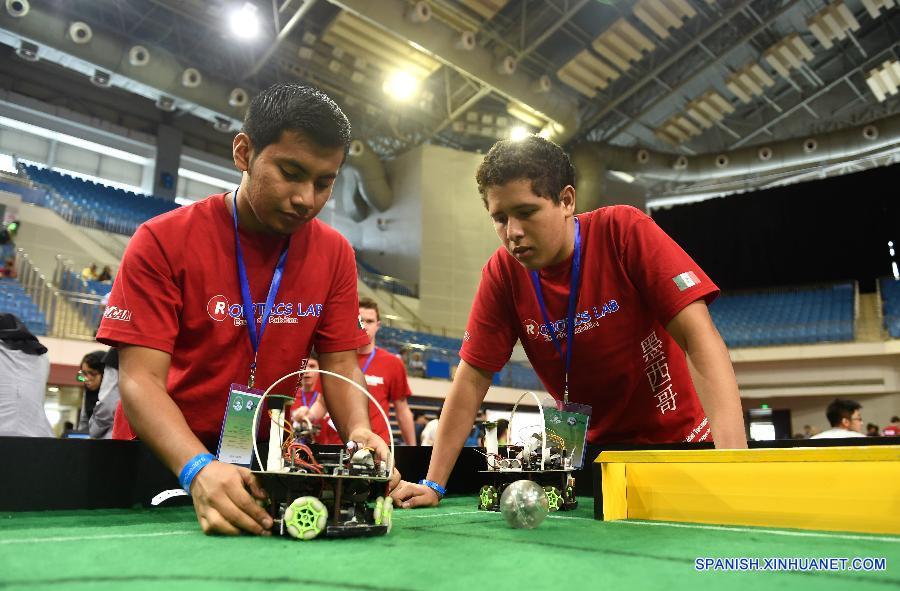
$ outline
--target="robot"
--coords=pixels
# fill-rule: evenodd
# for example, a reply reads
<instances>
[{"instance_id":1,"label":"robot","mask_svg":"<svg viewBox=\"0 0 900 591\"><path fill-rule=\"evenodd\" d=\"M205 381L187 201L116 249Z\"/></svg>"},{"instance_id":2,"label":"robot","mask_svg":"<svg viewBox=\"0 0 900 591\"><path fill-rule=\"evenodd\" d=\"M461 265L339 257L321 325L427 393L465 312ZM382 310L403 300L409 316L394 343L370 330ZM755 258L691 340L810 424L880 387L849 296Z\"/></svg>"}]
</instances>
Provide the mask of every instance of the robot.
<instances>
[{"instance_id":1,"label":"robot","mask_svg":"<svg viewBox=\"0 0 900 591\"><path fill-rule=\"evenodd\" d=\"M486 511L500 511L500 499L505 488L517 480L531 480L542 486L548 498L550 511L567 511L577 508L572 460L573 450L567 448L564 440L545 427L543 432L535 432L525 441L524 445L506 446L503 453L499 451L496 422L485 422L486 470L480 471L489 483L480 488L478 509ZM515 412L514 406L511 420Z\"/></svg>"},{"instance_id":2,"label":"robot","mask_svg":"<svg viewBox=\"0 0 900 591\"><path fill-rule=\"evenodd\" d=\"M393 509L392 500L387 493L390 476L393 470L393 443L388 461L377 461L371 448L359 447L354 441L334 452L315 452L305 443L313 428L309 421L296 433L281 409L268 410L270 419L270 435L267 461L264 469L253 471L270 497L264 505L275 523L274 532L300 540L310 540L318 537L339 538L386 535L391 529ZM349 382L371 398L364 389L342 376L322 370L303 370L289 374L272 384L261 399L254 416L254 433L264 401L274 387L283 380L310 371L329 374ZM254 436L253 449L258 465L263 466Z\"/></svg>"}]
</instances>

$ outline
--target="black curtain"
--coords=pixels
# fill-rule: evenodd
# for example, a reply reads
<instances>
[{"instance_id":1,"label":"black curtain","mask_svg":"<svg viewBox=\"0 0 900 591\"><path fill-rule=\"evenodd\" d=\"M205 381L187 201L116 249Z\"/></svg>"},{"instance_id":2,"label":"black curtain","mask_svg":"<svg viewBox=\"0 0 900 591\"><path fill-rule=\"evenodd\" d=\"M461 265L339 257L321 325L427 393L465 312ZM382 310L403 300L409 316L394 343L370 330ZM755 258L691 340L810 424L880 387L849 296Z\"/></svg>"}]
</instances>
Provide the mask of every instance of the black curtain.
<instances>
[{"instance_id":1,"label":"black curtain","mask_svg":"<svg viewBox=\"0 0 900 591\"><path fill-rule=\"evenodd\" d=\"M893 241L896 249L900 251L900 164L862 172L726 197L653 211L654 220L687 251L719 286L726 289L738 289L805 284L857 279L862 291L874 291L876 278L892 275L888 242Z\"/></svg>"}]
</instances>

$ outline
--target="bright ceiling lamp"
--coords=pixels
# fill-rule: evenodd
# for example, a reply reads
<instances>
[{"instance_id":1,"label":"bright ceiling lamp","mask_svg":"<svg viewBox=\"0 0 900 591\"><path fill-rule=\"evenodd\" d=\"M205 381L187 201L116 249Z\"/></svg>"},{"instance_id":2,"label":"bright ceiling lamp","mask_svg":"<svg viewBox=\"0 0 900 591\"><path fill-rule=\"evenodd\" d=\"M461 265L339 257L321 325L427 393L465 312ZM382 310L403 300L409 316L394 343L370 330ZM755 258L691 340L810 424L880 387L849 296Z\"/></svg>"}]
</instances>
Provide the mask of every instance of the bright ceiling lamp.
<instances>
[{"instance_id":1,"label":"bright ceiling lamp","mask_svg":"<svg viewBox=\"0 0 900 591\"><path fill-rule=\"evenodd\" d=\"M419 86L419 82L414 76L407 72L403 71L396 71L385 80L383 87L383 91L388 95L394 99L401 102L405 102L410 100L417 94Z\"/></svg>"},{"instance_id":2,"label":"bright ceiling lamp","mask_svg":"<svg viewBox=\"0 0 900 591\"><path fill-rule=\"evenodd\" d=\"M510 139L514 141L519 141L524 139L530 136L531 134L528 129L522 126L516 126L510 129Z\"/></svg>"},{"instance_id":3,"label":"bright ceiling lamp","mask_svg":"<svg viewBox=\"0 0 900 591\"><path fill-rule=\"evenodd\" d=\"M625 182L630 184L635 181L635 177L627 172L615 170L608 170L609 174L614 177Z\"/></svg>"},{"instance_id":4,"label":"bright ceiling lamp","mask_svg":"<svg viewBox=\"0 0 900 591\"><path fill-rule=\"evenodd\" d=\"M232 33L238 37L247 40L255 38L259 33L260 25L256 6L249 2L245 2L240 8L233 10L229 18L229 22Z\"/></svg>"}]
</instances>

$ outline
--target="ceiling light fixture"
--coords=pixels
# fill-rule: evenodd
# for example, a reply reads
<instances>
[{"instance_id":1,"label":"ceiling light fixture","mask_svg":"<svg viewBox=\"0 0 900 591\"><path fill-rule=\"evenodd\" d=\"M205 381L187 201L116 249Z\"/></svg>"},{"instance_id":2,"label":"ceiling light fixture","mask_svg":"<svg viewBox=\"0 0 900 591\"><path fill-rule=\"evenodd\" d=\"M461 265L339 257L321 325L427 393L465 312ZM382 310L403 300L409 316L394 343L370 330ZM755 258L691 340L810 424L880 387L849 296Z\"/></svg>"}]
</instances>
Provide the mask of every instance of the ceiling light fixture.
<instances>
[{"instance_id":1,"label":"ceiling light fixture","mask_svg":"<svg viewBox=\"0 0 900 591\"><path fill-rule=\"evenodd\" d=\"M229 17L229 22L232 33L238 37L247 40L255 38L259 33L260 25L256 6L249 2L245 2L240 8L234 10Z\"/></svg>"},{"instance_id":2,"label":"ceiling light fixture","mask_svg":"<svg viewBox=\"0 0 900 591\"><path fill-rule=\"evenodd\" d=\"M412 98L417 94L419 83L417 79L409 73L404 71L397 71L389 76L385 81L383 85L383 91L396 100L402 102L406 102Z\"/></svg>"},{"instance_id":3,"label":"ceiling light fixture","mask_svg":"<svg viewBox=\"0 0 900 591\"><path fill-rule=\"evenodd\" d=\"M519 141L524 139L530 136L531 134L528 129L523 126L516 126L510 129L510 139L514 141Z\"/></svg>"}]
</instances>

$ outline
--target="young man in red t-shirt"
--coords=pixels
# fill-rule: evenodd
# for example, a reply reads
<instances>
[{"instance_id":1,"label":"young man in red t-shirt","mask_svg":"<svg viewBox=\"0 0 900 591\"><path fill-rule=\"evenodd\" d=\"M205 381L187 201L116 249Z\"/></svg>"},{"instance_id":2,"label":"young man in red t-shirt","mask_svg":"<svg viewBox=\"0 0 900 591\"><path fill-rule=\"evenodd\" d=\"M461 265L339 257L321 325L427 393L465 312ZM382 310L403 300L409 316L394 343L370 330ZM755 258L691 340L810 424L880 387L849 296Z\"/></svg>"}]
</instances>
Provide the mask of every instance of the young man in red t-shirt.
<instances>
[{"instance_id":1,"label":"young man in red t-shirt","mask_svg":"<svg viewBox=\"0 0 900 591\"><path fill-rule=\"evenodd\" d=\"M747 447L737 385L726 347L710 319L706 304L718 294L718 289L689 256L646 215L630 206L612 206L575 216L574 169L562 148L534 135L521 141L499 141L487 154L477 173L478 187L502 244L485 266L460 350L461 361L443 409L427 479L418 484L404 483L392 494L405 507L436 504L495 372L507 363L517 339L521 342L537 374L553 397L592 406L588 442L598 444L616 442L647 443L715 440L717 447Z\"/></svg>"},{"instance_id":2,"label":"young man in red t-shirt","mask_svg":"<svg viewBox=\"0 0 900 591\"><path fill-rule=\"evenodd\" d=\"M377 303L370 298L362 298L359 303L359 315L370 342L357 350L357 360L364 375L368 390L379 403L385 414L389 416L389 405L393 406L405 445L415 445L416 441L413 416L407 400L411 393L407 377L406 369L401 359L385 350L376 347L376 336L380 326L380 315ZM332 421L328 414L330 406L330 393L326 393L324 397L319 397L311 409L301 407L293 412L295 422L305 415L313 421L321 421L322 429L316 439L317 444L342 444L342 439L332 425ZM372 430L386 441L389 437L388 428L376 406L370 401L369 410Z\"/></svg>"},{"instance_id":3,"label":"young man in red t-shirt","mask_svg":"<svg viewBox=\"0 0 900 591\"><path fill-rule=\"evenodd\" d=\"M120 349L119 382L122 402L114 423L113 438L142 439L180 479L193 498L198 519L205 533L268 533L273 521L255 500L266 496L249 469L217 461L207 452L216 451L231 383L265 389L284 375L303 367L314 345L322 368L363 382L356 361L356 349L368 341L358 321L357 283L354 253L345 238L315 218L328 199L350 143L350 121L330 98L314 88L293 84L277 84L253 98L241 132L233 140L233 162L243 174L237 191L217 195L152 219L139 228L126 250L97 338ZM325 376L335 421L345 436L387 455L387 445L370 430L366 401L350 384Z\"/></svg>"}]
</instances>

